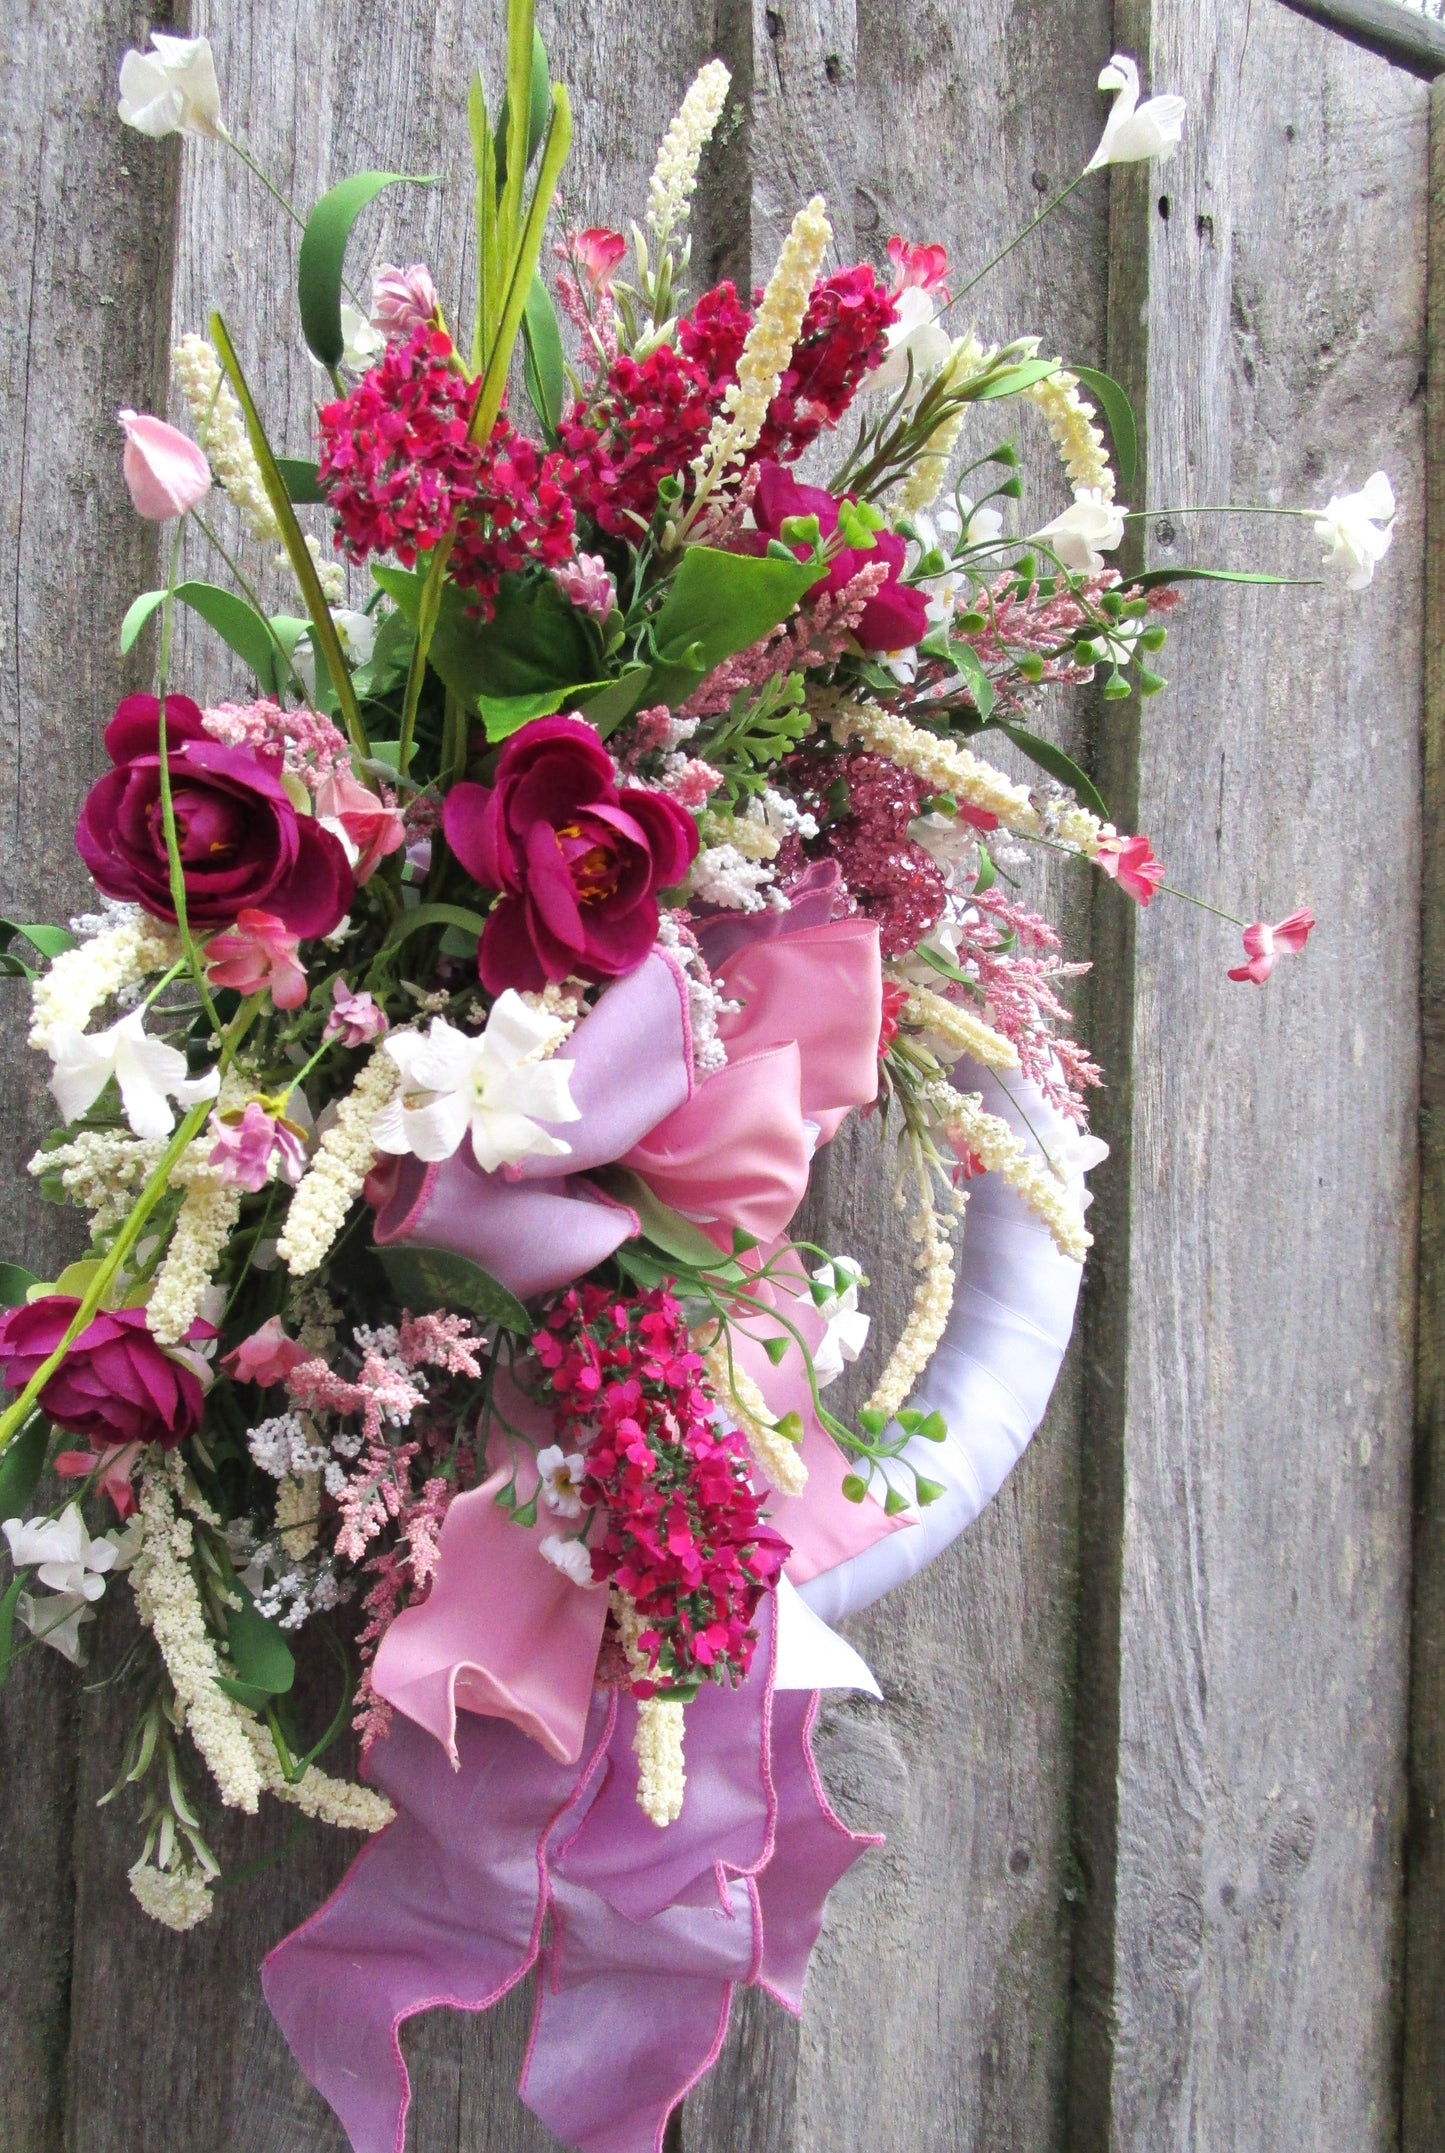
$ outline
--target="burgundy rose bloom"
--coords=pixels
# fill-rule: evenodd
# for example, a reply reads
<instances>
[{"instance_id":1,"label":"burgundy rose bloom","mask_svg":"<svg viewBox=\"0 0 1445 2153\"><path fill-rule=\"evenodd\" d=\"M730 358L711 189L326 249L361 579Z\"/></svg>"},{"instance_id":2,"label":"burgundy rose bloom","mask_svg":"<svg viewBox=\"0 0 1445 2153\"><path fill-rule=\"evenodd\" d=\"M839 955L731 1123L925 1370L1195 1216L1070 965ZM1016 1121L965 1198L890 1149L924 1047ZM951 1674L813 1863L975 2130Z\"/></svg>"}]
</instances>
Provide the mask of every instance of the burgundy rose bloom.
<instances>
[{"instance_id":1,"label":"burgundy rose bloom","mask_svg":"<svg viewBox=\"0 0 1445 2153\"><path fill-rule=\"evenodd\" d=\"M487 921L478 951L481 980L489 991L535 990L571 975L597 980L621 976L640 964L655 940L658 920L657 892L680 881L698 850L697 829L690 816L664 795L617 786L612 763L595 731L583 722L562 716L533 721L519 730L502 750L493 787L463 782L452 789L444 808L444 830L455 857L478 884L504 893Z\"/></svg>"},{"instance_id":2,"label":"burgundy rose bloom","mask_svg":"<svg viewBox=\"0 0 1445 2153\"><path fill-rule=\"evenodd\" d=\"M872 551L843 550L833 558L827 578L814 586L814 593L840 591L863 567L882 562L889 570L888 579L865 607L856 633L865 651L888 651L914 646L927 631L927 609L925 595L902 584L901 576L905 561L905 540L895 532L879 531ZM841 503L822 489L798 483L777 464L763 465L752 506L757 529L752 549L763 554L769 538L779 535L783 522L792 517L816 516L824 539L836 532ZM806 558L806 548L798 547L798 558Z\"/></svg>"},{"instance_id":3,"label":"burgundy rose bloom","mask_svg":"<svg viewBox=\"0 0 1445 2153\"><path fill-rule=\"evenodd\" d=\"M38 1404L58 1428L104 1446L157 1443L172 1448L194 1433L203 1418L204 1389L198 1374L165 1351L148 1330L144 1309L99 1313L71 1345L66 1359L40 1392ZM0 1368L6 1388L20 1391L57 1347L80 1304L76 1296L50 1295L9 1310L0 1319Z\"/></svg>"},{"instance_id":4,"label":"burgundy rose bloom","mask_svg":"<svg viewBox=\"0 0 1445 2153\"><path fill-rule=\"evenodd\" d=\"M190 925L204 929L230 924L244 908L262 908L303 939L328 934L348 910L354 887L344 847L313 818L299 814L282 786L280 751L222 744L205 733L200 710L188 697L171 696L166 705L168 763ZM105 744L115 767L90 789L76 831L76 847L100 890L113 898L135 902L159 919L174 920L160 792L159 703L152 695L135 695L122 701L105 733Z\"/></svg>"}]
</instances>

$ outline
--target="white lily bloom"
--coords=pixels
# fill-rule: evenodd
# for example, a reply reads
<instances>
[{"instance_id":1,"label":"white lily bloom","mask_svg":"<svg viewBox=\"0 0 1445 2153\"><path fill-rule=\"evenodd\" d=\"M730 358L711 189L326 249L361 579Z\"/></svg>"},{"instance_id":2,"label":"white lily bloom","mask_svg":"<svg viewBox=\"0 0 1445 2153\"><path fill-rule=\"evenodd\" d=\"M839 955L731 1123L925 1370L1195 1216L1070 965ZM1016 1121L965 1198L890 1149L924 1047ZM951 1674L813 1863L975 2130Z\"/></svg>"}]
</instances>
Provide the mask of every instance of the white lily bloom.
<instances>
[{"instance_id":1,"label":"white lily bloom","mask_svg":"<svg viewBox=\"0 0 1445 2153\"><path fill-rule=\"evenodd\" d=\"M1331 499L1313 524L1315 536L1327 547L1323 566L1344 573L1346 588L1353 591L1369 586L1376 565L1390 549L1397 506L1389 478L1383 471L1376 471L1357 493Z\"/></svg>"},{"instance_id":2,"label":"white lily bloom","mask_svg":"<svg viewBox=\"0 0 1445 2153\"><path fill-rule=\"evenodd\" d=\"M1106 500L1097 489L1077 488L1073 505L1032 535L1034 540L1048 543L1067 572L1088 575L1098 574L1104 566L1103 554L1117 548L1124 536L1127 512L1121 505Z\"/></svg>"},{"instance_id":3,"label":"white lily bloom","mask_svg":"<svg viewBox=\"0 0 1445 2153\"><path fill-rule=\"evenodd\" d=\"M844 1365L857 1360L867 1340L872 1319L858 1310L858 1290L863 1271L854 1259L843 1257L821 1266L811 1274L816 1283L836 1288L837 1274L844 1273L850 1281L841 1292L834 1290L817 1308L829 1326L813 1353L814 1374L821 1389L843 1374Z\"/></svg>"},{"instance_id":4,"label":"white lily bloom","mask_svg":"<svg viewBox=\"0 0 1445 2153\"><path fill-rule=\"evenodd\" d=\"M1180 143L1187 107L1184 98L1173 94L1159 95L1139 104L1140 81L1137 66L1129 56L1116 53L1098 77L1098 89L1116 93L1100 142L1085 171L1091 171L1107 165L1169 158Z\"/></svg>"},{"instance_id":5,"label":"white lily bloom","mask_svg":"<svg viewBox=\"0 0 1445 2153\"><path fill-rule=\"evenodd\" d=\"M134 1010L99 1034L84 1034L72 1025L55 1025L48 1045L54 1066L49 1086L68 1124L90 1109L111 1077L115 1076L127 1120L135 1136L154 1139L167 1136L175 1125L169 1099L186 1108L219 1094L219 1072L214 1068L198 1079L189 1078L186 1058L177 1048L145 1036L143 1011Z\"/></svg>"},{"instance_id":6,"label":"white lily bloom","mask_svg":"<svg viewBox=\"0 0 1445 2153\"><path fill-rule=\"evenodd\" d=\"M924 379L950 356L953 341L936 315L933 297L921 288L909 287L895 301L897 318L887 331L888 355L866 376L862 386L868 392L895 393L905 385L911 356L915 389L921 389Z\"/></svg>"},{"instance_id":7,"label":"white lily bloom","mask_svg":"<svg viewBox=\"0 0 1445 2153\"><path fill-rule=\"evenodd\" d=\"M15 1568L36 1568L39 1582L54 1593L80 1596L86 1603L100 1599L104 1591L104 1574L114 1567L118 1553L115 1543L107 1538L90 1539L78 1504L72 1501L58 1518L27 1522L15 1517L4 1522L3 1529Z\"/></svg>"},{"instance_id":8,"label":"white lily bloom","mask_svg":"<svg viewBox=\"0 0 1445 2153\"><path fill-rule=\"evenodd\" d=\"M540 1477L542 1499L549 1509L561 1516L575 1517L581 1514L582 1504L578 1488L585 1471L585 1462L581 1453L564 1454L560 1446L552 1445L542 1450L537 1456L537 1466Z\"/></svg>"},{"instance_id":9,"label":"white lily bloom","mask_svg":"<svg viewBox=\"0 0 1445 2153\"><path fill-rule=\"evenodd\" d=\"M379 1149L435 1162L452 1156L469 1134L477 1164L488 1173L528 1156L559 1157L570 1154L571 1146L538 1124L576 1121L581 1117L569 1094L573 1061L541 1058L559 1034L554 1020L508 989L494 1003L483 1033L472 1037L436 1016L425 1036L414 1030L393 1031L382 1044L402 1072L401 1090L372 1121L372 1136Z\"/></svg>"},{"instance_id":10,"label":"white lily bloom","mask_svg":"<svg viewBox=\"0 0 1445 2153\"><path fill-rule=\"evenodd\" d=\"M538 1551L547 1562L560 1571L579 1587L589 1587L594 1583L590 1553L581 1539L569 1539L553 1534L544 1537L538 1544Z\"/></svg>"},{"instance_id":11,"label":"white lily bloom","mask_svg":"<svg viewBox=\"0 0 1445 2153\"><path fill-rule=\"evenodd\" d=\"M178 133L227 139L220 113L220 96L210 44L206 38L184 38L152 31L152 52L128 50L121 61L118 112L121 121L154 140Z\"/></svg>"}]
</instances>

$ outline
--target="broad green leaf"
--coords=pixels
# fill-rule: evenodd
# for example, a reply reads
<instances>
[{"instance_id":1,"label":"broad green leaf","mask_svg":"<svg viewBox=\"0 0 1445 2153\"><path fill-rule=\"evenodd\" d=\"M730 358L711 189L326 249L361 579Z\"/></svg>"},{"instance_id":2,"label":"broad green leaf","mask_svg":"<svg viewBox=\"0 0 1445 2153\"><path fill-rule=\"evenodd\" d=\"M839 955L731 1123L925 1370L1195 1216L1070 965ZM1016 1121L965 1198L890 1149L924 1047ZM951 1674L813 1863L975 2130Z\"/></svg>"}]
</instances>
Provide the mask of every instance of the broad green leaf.
<instances>
[{"instance_id":1,"label":"broad green leaf","mask_svg":"<svg viewBox=\"0 0 1445 2153\"><path fill-rule=\"evenodd\" d=\"M612 1260L635 1283L647 1291L674 1280L676 1275L674 1265L662 1260L638 1243L626 1243L614 1252Z\"/></svg>"},{"instance_id":2,"label":"broad green leaf","mask_svg":"<svg viewBox=\"0 0 1445 2153\"><path fill-rule=\"evenodd\" d=\"M20 1516L34 1491L43 1470L51 1430L42 1415L36 1414L12 1441L0 1458L0 1521Z\"/></svg>"},{"instance_id":3,"label":"broad green leaf","mask_svg":"<svg viewBox=\"0 0 1445 2153\"><path fill-rule=\"evenodd\" d=\"M566 704L570 707L581 694L594 692L603 683L587 682L576 688L558 688L525 695L506 697L480 696L479 705L488 740L494 743L503 741L534 719L554 714Z\"/></svg>"},{"instance_id":4,"label":"broad green leaf","mask_svg":"<svg viewBox=\"0 0 1445 2153\"><path fill-rule=\"evenodd\" d=\"M973 401L988 401L1015 395L1058 372L1055 361L1034 360L1010 367L987 381L973 396Z\"/></svg>"},{"instance_id":5,"label":"broad green leaf","mask_svg":"<svg viewBox=\"0 0 1445 2153\"><path fill-rule=\"evenodd\" d=\"M1026 755L1048 774L1072 790L1080 801L1101 819L1108 820L1107 807L1092 782L1079 766L1058 747L1013 724L1000 722L995 725Z\"/></svg>"},{"instance_id":6,"label":"broad green leaf","mask_svg":"<svg viewBox=\"0 0 1445 2153\"><path fill-rule=\"evenodd\" d=\"M29 1288L37 1282L35 1276L21 1265L0 1262L0 1308L9 1309L24 1304ZM8 1512L3 1515L13 1515Z\"/></svg>"},{"instance_id":7,"label":"broad green leaf","mask_svg":"<svg viewBox=\"0 0 1445 2153\"><path fill-rule=\"evenodd\" d=\"M274 687L278 658L276 639L269 625L244 599L221 587L204 582L187 582L177 586L173 596L204 620L245 663L257 682L267 691ZM164 590L143 593L130 607L121 628L121 650L128 653L145 622L164 603Z\"/></svg>"},{"instance_id":8,"label":"broad green leaf","mask_svg":"<svg viewBox=\"0 0 1445 2153\"><path fill-rule=\"evenodd\" d=\"M653 625L653 638L661 663L654 673L654 692L668 705L684 701L708 674L731 657L754 644L791 616L804 594L827 570L815 563L734 554L703 546L689 546Z\"/></svg>"},{"instance_id":9,"label":"broad green leaf","mask_svg":"<svg viewBox=\"0 0 1445 2153\"><path fill-rule=\"evenodd\" d=\"M495 1277L468 1259L447 1250L420 1246L392 1246L375 1250L402 1305L415 1315L441 1310L464 1313L526 1337L537 1328L522 1302Z\"/></svg>"},{"instance_id":10,"label":"broad green leaf","mask_svg":"<svg viewBox=\"0 0 1445 2153\"><path fill-rule=\"evenodd\" d=\"M0 1686L8 1675L13 1653L14 1626L17 1601L27 1581L23 1572L13 1578L0 1602Z\"/></svg>"},{"instance_id":11,"label":"broad green leaf","mask_svg":"<svg viewBox=\"0 0 1445 2153\"><path fill-rule=\"evenodd\" d=\"M979 867L974 886L974 894L983 894L994 885L997 878L997 869L990 854L981 843L978 848L979 856Z\"/></svg>"},{"instance_id":12,"label":"broad green leaf","mask_svg":"<svg viewBox=\"0 0 1445 2153\"><path fill-rule=\"evenodd\" d=\"M1265 573L1197 568L1160 568L1129 578L1129 588L1153 589L1184 581L1199 580L1278 587L1293 587L1309 585L1321 579L1311 577L1301 578L1285 577Z\"/></svg>"},{"instance_id":13,"label":"broad green leaf","mask_svg":"<svg viewBox=\"0 0 1445 2153\"><path fill-rule=\"evenodd\" d=\"M429 658L438 675L470 709L479 710L482 696L500 699L569 690L577 683L595 683L598 668L596 640L585 620L549 580L527 584L505 577L490 623L468 614L464 595L447 584Z\"/></svg>"},{"instance_id":14,"label":"broad green leaf","mask_svg":"<svg viewBox=\"0 0 1445 2153\"><path fill-rule=\"evenodd\" d=\"M1107 374L1087 367L1071 366L1070 370L1098 401L1103 411L1112 439L1117 479L1127 498L1133 486L1137 465L1138 444L1136 423L1128 396L1119 384Z\"/></svg>"},{"instance_id":15,"label":"broad green leaf","mask_svg":"<svg viewBox=\"0 0 1445 2153\"><path fill-rule=\"evenodd\" d=\"M967 681L972 699L980 719L985 722L991 717L996 703L996 692L976 651L967 642L955 640L950 643L950 659Z\"/></svg>"},{"instance_id":16,"label":"broad green leaf","mask_svg":"<svg viewBox=\"0 0 1445 2153\"><path fill-rule=\"evenodd\" d=\"M298 256L298 301L304 337L315 357L328 367L339 367L345 349L341 318L341 302L345 252L355 221L362 211L383 189L395 184L431 184L426 178L387 172L362 172L340 183L321 198L307 221Z\"/></svg>"},{"instance_id":17,"label":"broad green leaf","mask_svg":"<svg viewBox=\"0 0 1445 2153\"><path fill-rule=\"evenodd\" d=\"M549 63L541 34L533 28L528 124L527 166L531 164L545 132L550 109ZM504 104L496 139L497 178L499 187L506 177L506 143L508 128L508 107Z\"/></svg>"},{"instance_id":18,"label":"broad green leaf","mask_svg":"<svg viewBox=\"0 0 1445 2153\"><path fill-rule=\"evenodd\" d=\"M278 456L275 461L293 505L322 505L327 499L319 484L317 463L309 459Z\"/></svg>"},{"instance_id":19,"label":"broad green leaf","mask_svg":"<svg viewBox=\"0 0 1445 2153\"><path fill-rule=\"evenodd\" d=\"M688 1271L704 1272L711 1276L740 1277L740 1267L697 1225L661 1201L642 1178L630 1170L618 1167L609 1170L605 1176L608 1193L638 1214L642 1236Z\"/></svg>"},{"instance_id":20,"label":"broad green leaf","mask_svg":"<svg viewBox=\"0 0 1445 2153\"><path fill-rule=\"evenodd\" d=\"M549 438L555 437L564 406L567 387L561 332L554 304L541 275L534 274L523 316L525 354L524 377L528 395Z\"/></svg>"},{"instance_id":21,"label":"broad green leaf","mask_svg":"<svg viewBox=\"0 0 1445 2153\"><path fill-rule=\"evenodd\" d=\"M651 678L651 668L645 665L627 668L618 679L610 682L600 692L587 696L579 695L577 707L605 740L637 706Z\"/></svg>"},{"instance_id":22,"label":"broad green leaf","mask_svg":"<svg viewBox=\"0 0 1445 2153\"><path fill-rule=\"evenodd\" d=\"M235 1680L268 1697L290 1692L295 1678L295 1659L278 1626L258 1612L247 1589L236 1580L231 1588L241 1596L242 1605L227 1609L226 1639Z\"/></svg>"},{"instance_id":23,"label":"broad green leaf","mask_svg":"<svg viewBox=\"0 0 1445 2153\"><path fill-rule=\"evenodd\" d=\"M414 933L436 926L460 929L475 938L479 937L486 924L483 916L467 908L448 903L420 904L407 912L392 926L382 946L383 952L397 948Z\"/></svg>"},{"instance_id":24,"label":"broad green leaf","mask_svg":"<svg viewBox=\"0 0 1445 2153\"><path fill-rule=\"evenodd\" d=\"M40 955L50 958L76 946L76 939L66 930L41 924L29 925L0 918L0 977L22 977L32 980L37 976L37 970L11 951L11 944L17 936L27 940Z\"/></svg>"}]
</instances>

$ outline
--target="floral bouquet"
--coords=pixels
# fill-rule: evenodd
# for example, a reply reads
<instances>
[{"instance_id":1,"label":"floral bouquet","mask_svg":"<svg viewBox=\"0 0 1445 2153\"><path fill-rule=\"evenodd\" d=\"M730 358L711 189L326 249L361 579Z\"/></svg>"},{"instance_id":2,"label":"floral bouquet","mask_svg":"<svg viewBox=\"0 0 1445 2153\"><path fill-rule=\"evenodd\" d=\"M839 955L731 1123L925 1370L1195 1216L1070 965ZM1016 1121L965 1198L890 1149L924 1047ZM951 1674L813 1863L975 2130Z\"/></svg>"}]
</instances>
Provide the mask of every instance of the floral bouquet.
<instances>
[{"instance_id":1,"label":"floral bouquet","mask_svg":"<svg viewBox=\"0 0 1445 2153\"><path fill-rule=\"evenodd\" d=\"M1069 1026L1070 964L1024 883L1040 849L1105 874L1142 907L1165 885L1147 838L1116 831L1090 781L1037 726L1059 684L1149 696L1182 570L1121 574L1135 428L1118 385L1023 336L999 345L962 326L960 284L939 246L893 237L883 264L831 268L824 202L801 207L765 289L687 291L689 201L730 80L705 66L660 148L641 228L546 231L571 126L524 0L510 0L508 81L498 106L472 86L480 298L464 336L422 265L377 269L368 319L345 295L351 227L393 175L349 178L297 221L300 324L334 391L296 455L272 441L219 315L173 355L192 432L125 410L123 465L137 512L172 529L165 586L136 598L120 642L156 631L156 691L121 701L75 835L99 905L68 928L6 923L4 968L25 978L61 1121L30 1163L46 1195L83 1212L89 1247L53 1281L0 1271L0 1513L14 1571L0 1601L0 1668L40 1641L78 1661L107 1579L127 1572L141 1625L114 1693L134 1714L115 1794L137 1807L136 1900L177 1930L205 1919L216 1874L195 1780L243 1812L269 1795L370 1841L333 1900L266 1962L270 2005L360 2153L399 2145L408 2091L395 2029L430 2003L482 2009L541 1961L524 2096L569 2145L641 2153L718 2050L734 1985L755 1981L796 2011L828 1888L866 1846L830 1810L808 1748L819 1689L875 1684L830 1626L936 1554L992 1494L1038 1424L1069 1333L1086 1233L1087 1093L1100 1074ZM879 1117L917 1253L914 1308L867 1403L846 1418L825 1397L869 1332L857 1262L793 1235L813 1156L853 1110ZM121 68L121 120L147 134L229 135L206 42L158 35ZM1114 103L1087 172L1172 151L1184 113L1116 56L1099 79ZM1355 588L1389 545L1393 498L1380 475L1310 516ZM1023 536L1008 528L1022 489L1004 418L1052 437L1072 500ZM190 608L235 659L235 699L202 709L171 675L176 607ZM310 1627L335 1657L337 1704L319 1730L295 1704L293 1639ZM1248 924L1234 980L1261 983L1314 923ZM360 1784L321 1765L350 1723L360 1733ZM277 564L294 579L294 613L258 595ZM1011 745L1014 775L977 754L985 732ZM215 555L223 582L189 574L192 549Z\"/></svg>"}]
</instances>

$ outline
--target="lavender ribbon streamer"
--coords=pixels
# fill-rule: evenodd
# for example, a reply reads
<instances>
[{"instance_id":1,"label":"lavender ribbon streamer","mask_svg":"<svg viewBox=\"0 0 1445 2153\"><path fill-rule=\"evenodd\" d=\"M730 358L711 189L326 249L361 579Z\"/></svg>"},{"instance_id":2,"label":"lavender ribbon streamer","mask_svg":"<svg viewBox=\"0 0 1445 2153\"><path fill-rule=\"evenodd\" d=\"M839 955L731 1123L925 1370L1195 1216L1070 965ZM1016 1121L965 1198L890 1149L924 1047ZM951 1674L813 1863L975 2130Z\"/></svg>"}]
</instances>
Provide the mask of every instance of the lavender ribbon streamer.
<instances>
[{"instance_id":1,"label":"lavender ribbon streamer","mask_svg":"<svg viewBox=\"0 0 1445 2153\"><path fill-rule=\"evenodd\" d=\"M707 1688L688 1709L688 1792L679 1821L659 1831L636 1805L635 1703L598 1691L579 1764L560 1765L507 1721L467 1717L458 1732L461 1767L453 1772L439 1743L403 1718L371 1753L367 1772L397 1806L398 1819L363 1852L326 1906L270 1954L262 1971L265 1995L303 2071L338 2113L355 2153L402 2153L410 2088L398 2036L405 2019L437 2005L486 2010L537 1964L533 2028L519 2091L544 2124L577 2153L660 2153L668 2114L717 2058L737 1984L757 1983L796 2014L828 1890L874 1838L851 1833L831 1811L808 1745L816 1695L775 1691L773 1615L765 1601L753 1673L735 1689Z\"/></svg>"}]
</instances>

